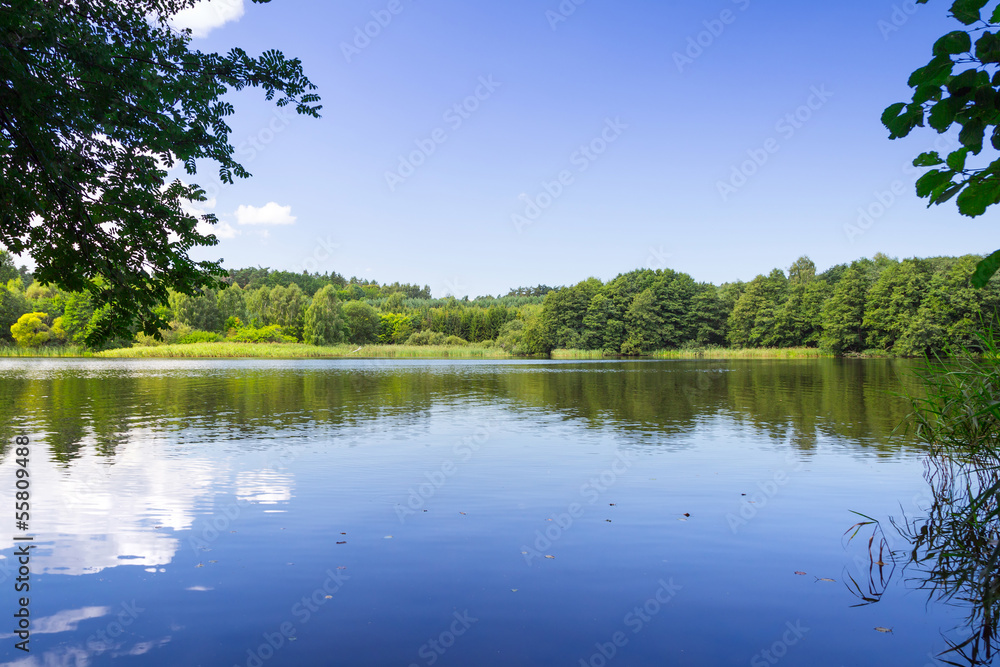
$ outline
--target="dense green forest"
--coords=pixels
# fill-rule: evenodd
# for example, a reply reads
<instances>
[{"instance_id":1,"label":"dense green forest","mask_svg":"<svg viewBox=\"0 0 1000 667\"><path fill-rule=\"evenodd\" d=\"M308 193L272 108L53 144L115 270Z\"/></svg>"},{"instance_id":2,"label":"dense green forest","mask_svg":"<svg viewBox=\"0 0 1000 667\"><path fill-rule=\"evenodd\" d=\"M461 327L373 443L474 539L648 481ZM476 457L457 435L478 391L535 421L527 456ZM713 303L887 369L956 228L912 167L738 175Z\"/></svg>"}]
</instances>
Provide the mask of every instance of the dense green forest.
<instances>
[{"instance_id":1,"label":"dense green forest","mask_svg":"<svg viewBox=\"0 0 1000 667\"><path fill-rule=\"evenodd\" d=\"M914 356L975 343L977 331L996 322L1000 293L996 280L980 291L969 283L980 256L896 260L880 254L818 272L813 262L804 256L785 270L777 269L748 281L716 285L696 282L690 275L669 270L638 269L604 282L592 277L570 287L520 287L503 296L433 299L428 286L377 283L331 274L297 274L260 268L231 270L224 289L207 289L195 297L173 292L161 311L171 328L161 331L162 341L143 334L110 342L113 347L220 341L257 342L300 341L311 344L475 344L500 347L515 354L545 354L556 348L604 351L608 354L640 355L663 349L729 346L736 348L818 347L837 354L872 353ZM87 294L68 293L33 280L27 269L16 270L9 254L0 251L0 339L23 346L80 345L105 314L93 308Z\"/></svg>"}]
</instances>

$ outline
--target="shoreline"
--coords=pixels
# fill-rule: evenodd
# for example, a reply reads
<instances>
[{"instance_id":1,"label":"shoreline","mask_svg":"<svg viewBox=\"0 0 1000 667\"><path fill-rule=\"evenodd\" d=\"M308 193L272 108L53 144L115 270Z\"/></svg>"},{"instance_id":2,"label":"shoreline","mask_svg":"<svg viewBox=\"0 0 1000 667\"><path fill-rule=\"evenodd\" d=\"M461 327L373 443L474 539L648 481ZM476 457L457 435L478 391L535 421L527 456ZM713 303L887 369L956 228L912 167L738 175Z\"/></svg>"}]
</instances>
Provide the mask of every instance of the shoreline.
<instances>
[{"instance_id":1,"label":"shoreline","mask_svg":"<svg viewBox=\"0 0 1000 667\"><path fill-rule=\"evenodd\" d=\"M600 350L555 349L547 356L522 356L512 354L500 348L471 345L464 346L346 345L320 347L297 343L248 343L215 342L119 348L102 351L92 351L75 347L47 348L32 350L12 347L0 348L0 358L33 358L40 359L63 358L160 359L180 358L193 359L235 358L260 359L539 359L566 360L656 360L797 359L837 358L833 353L814 348L750 348L746 349L718 348L667 350L656 351L646 355L630 357L606 353ZM865 355L865 358L888 358L892 355Z\"/></svg>"}]
</instances>

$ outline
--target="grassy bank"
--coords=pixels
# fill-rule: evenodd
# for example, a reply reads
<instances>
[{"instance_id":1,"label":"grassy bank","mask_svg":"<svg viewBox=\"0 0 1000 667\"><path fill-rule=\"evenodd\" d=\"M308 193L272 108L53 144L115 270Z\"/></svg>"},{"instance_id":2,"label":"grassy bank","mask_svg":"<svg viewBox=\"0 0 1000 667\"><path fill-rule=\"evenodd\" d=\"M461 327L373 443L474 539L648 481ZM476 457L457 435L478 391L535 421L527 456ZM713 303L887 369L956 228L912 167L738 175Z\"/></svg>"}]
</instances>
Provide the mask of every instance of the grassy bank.
<instances>
[{"instance_id":1,"label":"grassy bank","mask_svg":"<svg viewBox=\"0 0 1000 667\"><path fill-rule=\"evenodd\" d=\"M112 358L272 358L277 359L300 358L415 358L460 359L499 359L514 358L511 354L497 347L467 346L434 346L374 345L364 346L346 345L319 347L297 343L256 343L212 342L177 345L142 346L97 352L75 347L52 347L38 348L0 347L0 357L21 357L62 358L85 357ZM830 357L835 355L813 348L780 348L758 349L705 348L703 349L663 350L652 353L643 358L666 359L800 359ZM552 351L551 358L562 360L588 360L620 357L597 350L556 349Z\"/></svg>"},{"instance_id":2,"label":"grassy bank","mask_svg":"<svg viewBox=\"0 0 1000 667\"><path fill-rule=\"evenodd\" d=\"M646 355L641 358L668 359L797 359L833 357L833 354L813 348L772 348L750 349L710 348L699 349L663 350ZM618 358L618 355L609 355L600 350L557 349L552 352L552 359L589 359Z\"/></svg>"},{"instance_id":3,"label":"grassy bank","mask_svg":"<svg viewBox=\"0 0 1000 667\"><path fill-rule=\"evenodd\" d=\"M89 357L95 356L93 352L84 348L79 348L71 346L58 347L27 348L11 346L0 347L0 358L19 358L23 357L60 358Z\"/></svg>"},{"instance_id":4,"label":"grassy bank","mask_svg":"<svg viewBox=\"0 0 1000 667\"><path fill-rule=\"evenodd\" d=\"M836 356L832 353L814 348L795 347L797 348L756 348L746 349L716 348L669 350L663 350L652 353L650 357L660 359L794 359L831 358Z\"/></svg>"},{"instance_id":5,"label":"grassy bank","mask_svg":"<svg viewBox=\"0 0 1000 667\"><path fill-rule=\"evenodd\" d=\"M273 358L277 359L298 358L443 358L466 359L494 359L507 358L511 356L501 349L470 346L434 346L374 345L361 347L350 345L322 347L293 343L248 343L216 342L175 345L123 348L94 353L94 357L111 358Z\"/></svg>"}]
</instances>

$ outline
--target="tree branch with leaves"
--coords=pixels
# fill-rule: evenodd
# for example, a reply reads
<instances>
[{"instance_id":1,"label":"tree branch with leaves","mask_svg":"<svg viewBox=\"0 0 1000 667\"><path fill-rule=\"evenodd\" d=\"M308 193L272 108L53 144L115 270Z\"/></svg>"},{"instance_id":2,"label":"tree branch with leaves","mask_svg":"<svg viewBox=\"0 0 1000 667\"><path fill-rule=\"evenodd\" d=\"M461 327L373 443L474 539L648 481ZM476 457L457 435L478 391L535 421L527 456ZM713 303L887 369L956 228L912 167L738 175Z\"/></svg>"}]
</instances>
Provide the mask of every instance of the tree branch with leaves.
<instances>
[{"instance_id":1,"label":"tree branch with leaves","mask_svg":"<svg viewBox=\"0 0 1000 667\"><path fill-rule=\"evenodd\" d=\"M272 49L255 58L236 47L224 55L191 50L191 31L172 28L169 21L196 0L0 0L0 242L15 254L28 255L36 262L35 278L68 290L89 292L96 309L105 315L86 341L93 346L114 337L130 338L137 329L153 335L166 324L153 309L167 300L169 288L188 294L219 284L221 262L195 261L188 255L193 248L216 246L218 239L198 225L218 222L213 214L193 215L184 204L207 200L198 184L167 180L167 170L181 164L189 176L196 176L199 159L216 162L223 184L251 176L234 158L226 120L236 109L221 96L248 87L262 88L265 98L280 107L291 105L300 114L319 118L319 100L299 61Z\"/></svg>"},{"instance_id":2,"label":"tree branch with leaves","mask_svg":"<svg viewBox=\"0 0 1000 667\"><path fill-rule=\"evenodd\" d=\"M1000 203L1000 157L992 151L1000 151L1000 5L984 13L991 0L956 0L951 6L951 16L965 27L942 36L934 45L929 63L911 73L908 84L914 91L910 102L893 104L883 111L882 122L890 130L890 139L907 137L915 128L929 126L941 134L957 128L960 147L944 156L935 151L922 153L914 161L914 166L929 168L916 182L917 196L928 199L928 205L939 205L955 199L960 214L971 217L983 215L990 206ZM981 288L1000 267L1000 250L981 261L972 279L973 284ZM917 4L926 4L929 0L917 0Z\"/></svg>"}]
</instances>

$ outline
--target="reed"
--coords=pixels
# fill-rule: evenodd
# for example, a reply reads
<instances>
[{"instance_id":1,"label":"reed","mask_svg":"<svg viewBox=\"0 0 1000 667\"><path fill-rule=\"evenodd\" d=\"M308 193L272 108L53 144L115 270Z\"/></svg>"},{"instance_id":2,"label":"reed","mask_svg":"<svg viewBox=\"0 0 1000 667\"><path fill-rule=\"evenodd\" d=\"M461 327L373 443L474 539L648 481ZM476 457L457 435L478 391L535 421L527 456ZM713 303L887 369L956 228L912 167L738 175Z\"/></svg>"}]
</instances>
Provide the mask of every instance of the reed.
<instances>
[{"instance_id":1,"label":"reed","mask_svg":"<svg viewBox=\"0 0 1000 667\"><path fill-rule=\"evenodd\" d=\"M84 348L80 348L72 346L29 348L10 346L2 346L0 349L0 357L17 358L63 358L86 357L94 356L93 352Z\"/></svg>"},{"instance_id":2,"label":"reed","mask_svg":"<svg viewBox=\"0 0 1000 667\"><path fill-rule=\"evenodd\" d=\"M651 356L655 358L672 359L802 359L831 358L835 355L827 351L816 348L797 347L793 348L726 348L709 347L699 348L655 351Z\"/></svg>"},{"instance_id":3,"label":"reed","mask_svg":"<svg viewBox=\"0 0 1000 667\"><path fill-rule=\"evenodd\" d=\"M687 348L655 351L638 358L668 359L804 359L834 357L832 353L814 348L755 348L741 349L713 347ZM557 349L551 352L552 359L587 359L620 358L620 356L606 351L596 350Z\"/></svg>"},{"instance_id":4,"label":"reed","mask_svg":"<svg viewBox=\"0 0 1000 667\"><path fill-rule=\"evenodd\" d=\"M598 350L562 349L555 349L550 352L551 359L580 359L582 360L593 359L620 358L621 356L608 351Z\"/></svg>"},{"instance_id":5,"label":"reed","mask_svg":"<svg viewBox=\"0 0 1000 667\"><path fill-rule=\"evenodd\" d=\"M917 437L929 445L933 454L954 457L975 463L978 457L984 457L992 465L1000 455L1000 346L993 331L987 328L979 337L978 349L962 348L948 358L930 358L915 372L922 382L924 395L911 396L913 411L911 417Z\"/></svg>"},{"instance_id":6,"label":"reed","mask_svg":"<svg viewBox=\"0 0 1000 667\"><path fill-rule=\"evenodd\" d=\"M502 349L471 346L405 346L379 345L361 346L345 345L322 347L293 343L249 343L213 342L175 345L123 348L94 353L95 357L108 358L324 358L421 358L494 359L507 358L511 356Z\"/></svg>"}]
</instances>

